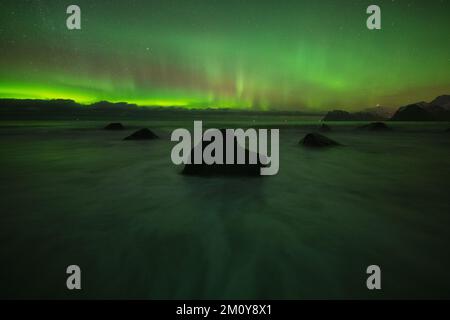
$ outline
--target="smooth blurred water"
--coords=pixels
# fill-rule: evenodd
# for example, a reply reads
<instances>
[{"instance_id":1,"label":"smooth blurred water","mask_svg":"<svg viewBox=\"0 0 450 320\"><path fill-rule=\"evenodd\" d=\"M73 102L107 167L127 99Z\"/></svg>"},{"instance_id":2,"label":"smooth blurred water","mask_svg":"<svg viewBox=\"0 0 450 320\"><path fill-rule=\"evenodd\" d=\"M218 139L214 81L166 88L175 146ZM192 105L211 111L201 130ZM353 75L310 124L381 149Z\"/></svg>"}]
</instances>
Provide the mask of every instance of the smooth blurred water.
<instances>
[{"instance_id":1,"label":"smooth blurred water","mask_svg":"<svg viewBox=\"0 0 450 320\"><path fill-rule=\"evenodd\" d=\"M450 135L442 132L446 124L396 124L395 131L384 133L354 131L355 123L336 125L328 135L346 146L324 150L307 150L297 143L317 123L300 121L291 127L283 121L280 136L280 172L277 176L254 178L184 177L170 159L170 131L176 127L192 128L192 122L131 122L126 132L101 131L104 122L69 122L44 122L2 123L0 130L1 213L0 218L0 294L2 298L210 298L289 298L415 298L450 297L450 260L448 249L450 242L450 165ZM380 265L382 272L382 291L374 292L366 290L366 267L372 264ZM66 290L66 266L78 264L82 270L82 291L76 292ZM157 141L121 141L124 136L143 125L149 127L162 137ZM212 126L241 126L244 122L222 119L208 123ZM277 123L258 121L257 126L273 125Z\"/></svg>"}]
</instances>

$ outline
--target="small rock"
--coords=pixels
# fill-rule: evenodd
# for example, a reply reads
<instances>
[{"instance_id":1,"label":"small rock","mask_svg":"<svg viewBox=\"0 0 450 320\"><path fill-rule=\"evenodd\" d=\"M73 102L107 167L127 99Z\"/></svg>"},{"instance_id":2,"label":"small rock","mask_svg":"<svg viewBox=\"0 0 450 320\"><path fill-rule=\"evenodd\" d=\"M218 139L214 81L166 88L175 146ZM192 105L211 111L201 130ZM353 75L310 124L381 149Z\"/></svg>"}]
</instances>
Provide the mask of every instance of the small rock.
<instances>
[{"instance_id":1,"label":"small rock","mask_svg":"<svg viewBox=\"0 0 450 320\"><path fill-rule=\"evenodd\" d=\"M145 128L137 131L132 134L124 139L125 140L151 140L159 138L159 137L150 130L146 128Z\"/></svg>"},{"instance_id":2,"label":"small rock","mask_svg":"<svg viewBox=\"0 0 450 320\"><path fill-rule=\"evenodd\" d=\"M358 127L358 129L372 131L385 131L390 130L392 129L385 124L386 123L380 122L374 122L372 123Z\"/></svg>"},{"instance_id":3,"label":"small rock","mask_svg":"<svg viewBox=\"0 0 450 320\"><path fill-rule=\"evenodd\" d=\"M108 124L105 128L104 126L104 130L124 130L124 126L120 123L112 123Z\"/></svg>"},{"instance_id":4,"label":"small rock","mask_svg":"<svg viewBox=\"0 0 450 320\"><path fill-rule=\"evenodd\" d=\"M336 146L340 145L339 143L321 134L317 133L308 133L299 143L306 147L320 148L325 147Z\"/></svg>"}]
</instances>

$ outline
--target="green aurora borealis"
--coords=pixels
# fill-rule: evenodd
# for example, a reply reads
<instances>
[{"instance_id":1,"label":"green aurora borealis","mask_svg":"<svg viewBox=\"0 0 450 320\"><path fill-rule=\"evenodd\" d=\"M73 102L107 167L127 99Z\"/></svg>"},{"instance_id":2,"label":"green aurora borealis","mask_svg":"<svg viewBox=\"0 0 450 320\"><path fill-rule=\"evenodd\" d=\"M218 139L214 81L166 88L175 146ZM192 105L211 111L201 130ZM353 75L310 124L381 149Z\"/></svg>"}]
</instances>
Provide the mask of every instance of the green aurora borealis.
<instances>
[{"instance_id":1,"label":"green aurora borealis","mask_svg":"<svg viewBox=\"0 0 450 320\"><path fill-rule=\"evenodd\" d=\"M84 103L106 100L114 102L121 101L151 106L182 106L192 108L231 108L322 111L334 108L356 110L377 105L396 106L423 100L430 100L441 94L450 93L450 0L417 1L413 0L341 0L293 1L277 0L226 0L58 1L18 1L2 0L0 16L0 98L37 98L41 99L68 98ZM380 5L382 14L382 30L372 32L366 28L366 7L371 4ZM82 30L72 31L66 29L66 7L71 4L80 5L82 14Z\"/></svg>"}]
</instances>

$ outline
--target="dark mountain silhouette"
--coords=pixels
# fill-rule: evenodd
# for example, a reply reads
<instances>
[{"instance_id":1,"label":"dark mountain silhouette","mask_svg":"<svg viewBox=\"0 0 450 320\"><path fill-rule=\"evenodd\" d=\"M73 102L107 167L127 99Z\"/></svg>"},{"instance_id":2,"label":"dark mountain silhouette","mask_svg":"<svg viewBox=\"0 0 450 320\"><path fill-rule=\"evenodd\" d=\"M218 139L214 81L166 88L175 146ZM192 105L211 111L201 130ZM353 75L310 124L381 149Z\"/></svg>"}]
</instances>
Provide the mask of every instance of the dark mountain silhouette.
<instances>
[{"instance_id":1,"label":"dark mountain silhouette","mask_svg":"<svg viewBox=\"0 0 450 320\"><path fill-rule=\"evenodd\" d=\"M421 102L405 106L398 109L391 119L391 120L396 121L450 121L450 95L441 95L429 103L425 102Z\"/></svg>"},{"instance_id":2,"label":"dark mountain silhouette","mask_svg":"<svg viewBox=\"0 0 450 320\"><path fill-rule=\"evenodd\" d=\"M450 110L450 95L441 95L435 99L429 104L432 106L438 106L446 110Z\"/></svg>"},{"instance_id":3,"label":"dark mountain silhouette","mask_svg":"<svg viewBox=\"0 0 450 320\"><path fill-rule=\"evenodd\" d=\"M340 110L335 110L328 112L324 118L323 117L322 121L375 121L384 120L387 119L383 117L378 114L376 114L368 112L359 112L351 113L346 111Z\"/></svg>"},{"instance_id":4,"label":"dark mountain silhouette","mask_svg":"<svg viewBox=\"0 0 450 320\"><path fill-rule=\"evenodd\" d=\"M418 104L412 104L407 106L399 108L396 112L391 119L391 120L396 121L432 121L435 119L434 118L430 112L428 111L423 107Z\"/></svg>"},{"instance_id":5,"label":"dark mountain silhouette","mask_svg":"<svg viewBox=\"0 0 450 320\"><path fill-rule=\"evenodd\" d=\"M394 108L382 106L375 106L377 107L372 107L362 110L362 112L364 112L376 115L380 117L380 118L387 119L391 118L394 113L397 110Z\"/></svg>"},{"instance_id":6,"label":"dark mountain silhouette","mask_svg":"<svg viewBox=\"0 0 450 320\"><path fill-rule=\"evenodd\" d=\"M142 119L146 117L151 118L156 116L161 117L178 117L180 112L191 115L203 115L208 112L215 113L232 114L297 115L313 115L309 113L294 111L267 111L245 110L215 109L187 109L175 107L166 107L150 106L142 107L124 102L113 103L106 101L101 101L88 105L80 104L72 100L62 99L47 100L27 99L0 99L0 116L2 120L31 119L44 119L48 120L63 119L73 120L78 119L115 119L137 118ZM397 121L450 121L450 95L441 95L429 103L421 102L402 107L397 110L390 120ZM325 121L382 121L387 120L385 117L390 109L386 107L367 108L361 112L349 112L341 110L334 110L327 113L323 119Z\"/></svg>"},{"instance_id":7,"label":"dark mountain silhouette","mask_svg":"<svg viewBox=\"0 0 450 320\"><path fill-rule=\"evenodd\" d=\"M116 110L120 109L125 110L134 110L138 108L139 107L135 104L129 104L125 102L112 103L107 101L100 101L90 105L90 108L94 110L104 110L109 109Z\"/></svg>"},{"instance_id":8,"label":"dark mountain silhouette","mask_svg":"<svg viewBox=\"0 0 450 320\"><path fill-rule=\"evenodd\" d=\"M436 105L431 105L427 107L426 110L427 111L431 114L435 121L450 121L450 111L449 109L445 109L444 107Z\"/></svg>"},{"instance_id":9,"label":"dark mountain silhouette","mask_svg":"<svg viewBox=\"0 0 450 320\"><path fill-rule=\"evenodd\" d=\"M17 111L18 109L30 111L37 111L54 110L57 108L56 110L81 107L81 105L72 100L63 99L45 100L21 99L0 99L0 105L1 111L11 110L12 111Z\"/></svg>"},{"instance_id":10,"label":"dark mountain silhouette","mask_svg":"<svg viewBox=\"0 0 450 320\"><path fill-rule=\"evenodd\" d=\"M110 118L125 117L133 115L141 115L147 112L146 108L138 108L136 105L124 103L112 103L103 101L89 105L80 104L72 100L55 99L53 100L10 99L0 99L0 116L4 119L49 119L68 119L91 118Z\"/></svg>"},{"instance_id":11,"label":"dark mountain silhouette","mask_svg":"<svg viewBox=\"0 0 450 320\"><path fill-rule=\"evenodd\" d=\"M440 106L433 104L426 105L420 104L413 104L403 107L399 108L391 119L393 121L450 121L450 110L447 110Z\"/></svg>"},{"instance_id":12,"label":"dark mountain silhouette","mask_svg":"<svg viewBox=\"0 0 450 320\"><path fill-rule=\"evenodd\" d=\"M396 112L392 116L389 120L398 121L450 121L450 95L441 95L429 103L423 101L398 108ZM327 113L323 119L323 121L381 121L388 120L392 109L388 107L375 107L365 109L361 112L356 112L352 113L341 110L334 110Z\"/></svg>"},{"instance_id":13,"label":"dark mountain silhouette","mask_svg":"<svg viewBox=\"0 0 450 320\"><path fill-rule=\"evenodd\" d=\"M195 117L210 114L218 114L260 115L312 115L317 116L317 113L298 111L267 111L240 109L213 109L209 108L205 109L188 109L179 107L141 106L124 102L113 103L106 101L100 101L89 105L80 104L72 100L57 99L53 100L15 99L0 99L0 118L3 120L15 120L19 119L40 120L81 120L86 119L93 120L100 119L102 120L107 119L114 120L119 118L124 119L167 118L171 119L187 116Z\"/></svg>"}]
</instances>

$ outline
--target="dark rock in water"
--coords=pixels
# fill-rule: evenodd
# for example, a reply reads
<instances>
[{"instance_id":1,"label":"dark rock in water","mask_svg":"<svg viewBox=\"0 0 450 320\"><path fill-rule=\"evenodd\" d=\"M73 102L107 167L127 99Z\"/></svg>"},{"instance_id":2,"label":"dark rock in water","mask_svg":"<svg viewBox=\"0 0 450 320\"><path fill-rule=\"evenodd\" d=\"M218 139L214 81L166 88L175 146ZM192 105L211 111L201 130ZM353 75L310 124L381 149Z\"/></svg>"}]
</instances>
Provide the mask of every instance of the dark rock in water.
<instances>
[{"instance_id":1,"label":"dark rock in water","mask_svg":"<svg viewBox=\"0 0 450 320\"><path fill-rule=\"evenodd\" d=\"M319 129L321 132L327 132L331 131L331 127L325 124L322 124Z\"/></svg>"},{"instance_id":2,"label":"dark rock in water","mask_svg":"<svg viewBox=\"0 0 450 320\"><path fill-rule=\"evenodd\" d=\"M145 128L137 131L132 134L124 139L125 140L151 140L156 139L159 137L147 128Z\"/></svg>"},{"instance_id":3,"label":"dark rock in water","mask_svg":"<svg viewBox=\"0 0 450 320\"><path fill-rule=\"evenodd\" d=\"M385 123L381 122L376 122L372 123L358 127L358 129L362 130L375 131L384 131L391 130Z\"/></svg>"},{"instance_id":4,"label":"dark rock in water","mask_svg":"<svg viewBox=\"0 0 450 320\"><path fill-rule=\"evenodd\" d=\"M206 176L261 176L261 168L267 166L260 162L260 155L243 148L237 142L237 138L234 137L234 164L213 164L209 165L205 163L198 164L194 164L193 153L200 147L202 155L204 150L212 142L208 141L203 141L201 142L191 150L190 160L191 164L185 164L181 174L187 175ZM226 129L220 129L223 139L223 159L226 159ZM237 153L239 149L239 152L244 152L245 156L245 164L237 164ZM249 160L251 156L256 157L257 160L255 164L250 164Z\"/></svg>"},{"instance_id":5,"label":"dark rock in water","mask_svg":"<svg viewBox=\"0 0 450 320\"><path fill-rule=\"evenodd\" d=\"M306 147L320 148L325 147L336 146L340 145L339 143L325 136L318 133L308 133L299 143Z\"/></svg>"},{"instance_id":6,"label":"dark rock in water","mask_svg":"<svg viewBox=\"0 0 450 320\"><path fill-rule=\"evenodd\" d=\"M105 127L103 128L106 130L124 130L124 126L120 123L111 123L109 124Z\"/></svg>"}]
</instances>

